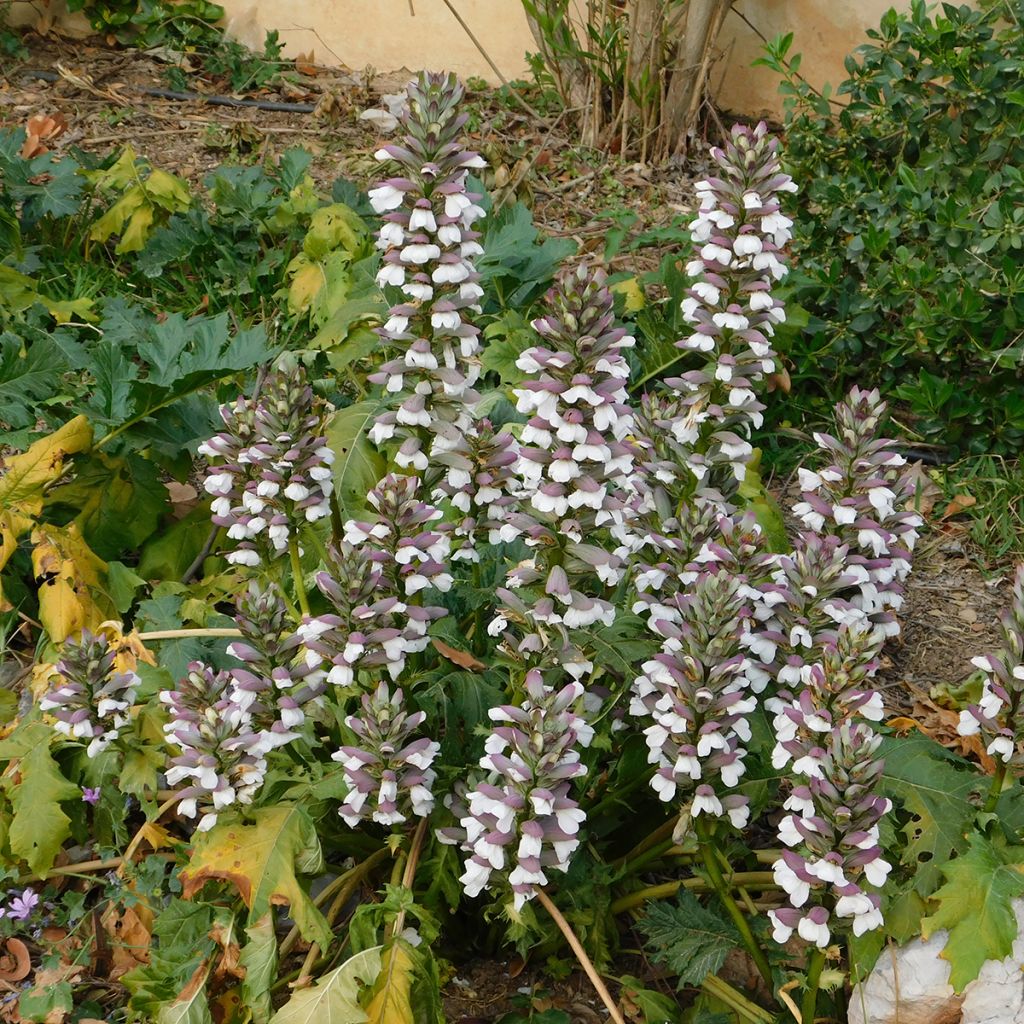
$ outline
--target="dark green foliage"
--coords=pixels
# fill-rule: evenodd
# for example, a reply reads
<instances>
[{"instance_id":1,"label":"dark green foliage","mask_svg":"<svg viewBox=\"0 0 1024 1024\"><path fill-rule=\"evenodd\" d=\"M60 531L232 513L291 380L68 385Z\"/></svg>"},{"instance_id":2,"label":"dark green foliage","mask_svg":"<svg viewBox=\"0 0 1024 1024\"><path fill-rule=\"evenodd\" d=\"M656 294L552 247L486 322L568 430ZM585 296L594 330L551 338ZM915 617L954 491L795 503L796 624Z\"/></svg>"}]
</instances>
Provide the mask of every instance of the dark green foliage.
<instances>
[{"instance_id":1,"label":"dark green foliage","mask_svg":"<svg viewBox=\"0 0 1024 1024\"><path fill-rule=\"evenodd\" d=\"M775 41L763 62L785 76L782 89L790 97L785 152L788 169L800 186L793 251L797 301L813 313L810 324L787 352L794 374L794 392L807 392L809 383L832 398L856 382L879 385L909 405L911 429L954 452L1017 449L1024 438L1024 391L1020 389L1024 318L1024 98L1020 74L1024 53L1020 0L984 0L979 9L945 3L937 11L916 0L908 13L888 12L866 46L846 62L848 77L836 91L848 101L838 106L796 77L799 58L786 59L793 35Z\"/></svg>"}]
</instances>

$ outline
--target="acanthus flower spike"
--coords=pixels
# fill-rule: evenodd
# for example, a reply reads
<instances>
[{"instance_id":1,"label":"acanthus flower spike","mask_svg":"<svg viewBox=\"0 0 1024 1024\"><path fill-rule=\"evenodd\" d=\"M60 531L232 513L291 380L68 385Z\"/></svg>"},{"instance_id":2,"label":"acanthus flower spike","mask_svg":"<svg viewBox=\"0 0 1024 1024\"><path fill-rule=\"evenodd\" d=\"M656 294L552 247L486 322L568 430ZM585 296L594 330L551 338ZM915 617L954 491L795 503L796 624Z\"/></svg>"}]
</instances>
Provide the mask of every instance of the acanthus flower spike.
<instances>
[{"instance_id":1,"label":"acanthus flower spike","mask_svg":"<svg viewBox=\"0 0 1024 1024\"><path fill-rule=\"evenodd\" d=\"M450 541L447 525L439 522L442 512L419 498L420 479L389 473L368 495L367 519L346 521L343 540L334 551L329 566L316 577L317 586L333 607L327 613L304 621L296 630L306 644L308 664L324 666L329 683L345 686L353 684L357 669L386 666L393 680L401 673L408 655L426 649L430 623L446 614L445 608L423 603L423 593L432 588L445 593L453 584L448 568Z\"/></svg>"},{"instance_id":2,"label":"acanthus flower spike","mask_svg":"<svg viewBox=\"0 0 1024 1024\"><path fill-rule=\"evenodd\" d=\"M203 485L210 496L213 523L226 529L233 548L225 556L233 564L254 567L286 554L299 526L330 516L333 453L324 436L324 406L315 397L299 366L290 373L277 370L269 375L255 398L239 397L233 405L220 408L226 430L200 445L198 451L211 461Z\"/></svg>"},{"instance_id":3,"label":"acanthus flower spike","mask_svg":"<svg viewBox=\"0 0 1024 1024\"><path fill-rule=\"evenodd\" d=\"M586 817L571 793L572 781L586 774L577 747L588 745L594 733L575 709L583 694L582 686L574 681L557 691L546 686L541 671L534 669L525 678L526 699L521 707L505 706L490 709L489 716L495 724L479 766L488 774L473 787L451 802L462 827L438 830L440 840L459 845L468 855L460 881L469 897L508 884L517 910L535 896L535 887L548 884L548 871L567 871Z\"/></svg>"},{"instance_id":4,"label":"acanthus flower spike","mask_svg":"<svg viewBox=\"0 0 1024 1024\"><path fill-rule=\"evenodd\" d=\"M76 638L65 641L48 690L39 703L40 709L54 716L54 729L70 738L87 741L87 756L94 757L116 740L122 728L128 724L132 707L135 702L140 679L134 672L119 672L115 667L117 652L104 635L85 630Z\"/></svg>"},{"instance_id":5,"label":"acanthus flower spike","mask_svg":"<svg viewBox=\"0 0 1024 1024\"><path fill-rule=\"evenodd\" d=\"M662 801L687 801L690 816L728 817L734 827L743 828L749 816L748 800L735 789L745 770L746 745L752 737L748 717L756 708L755 679L750 676L751 663L740 643L751 615L741 581L726 574L703 573L683 595L675 596L676 622L660 621L657 627L665 638L661 652L643 665L643 674L634 681L630 714L653 722L644 731L649 751L648 761L657 767L650 784Z\"/></svg>"},{"instance_id":6,"label":"acanthus flower spike","mask_svg":"<svg viewBox=\"0 0 1024 1024\"><path fill-rule=\"evenodd\" d=\"M411 815L427 817L435 805L432 791L435 775L431 766L440 748L439 743L422 737L414 738L414 734L426 719L424 711L410 713L405 709L403 691L399 688L392 693L385 682L381 682L373 694L364 694L361 701L362 715L350 715L344 722L355 738L355 743L343 747L331 756L342 765L348 792L339 809L342 818L352 828L367 818L386 826L401 824Z\"/></svg>"},{"instance_id":7,"label":"acanthus flower spike","mask_svg":"<svg viewBox=\"0 0 1024 1024\"><path fill-rule=\"evenodd\" d=\"M855 387L847 399L836 406L837 437L819 432L813 436L828 463L817 470L799 469L801 500L792 509L810 531L837 536L849 549L847 571L855 577L852 601L870 617L875 627L888 637L900 633L896 614L903 602L903 583L910 572L912 553L923 518L908 507L913 497L913 484L909 474L901 470L906 461L895 449L894 442L879 436L879 430L887 409L877 390L867 391Z\"/></svg>"},{"instance_id":8,"label":"acanthus flower spike","mask_svg":"<svg viewBox=\"0 0 1024 1024\"><path fill-rule=\"evenodd\" d=\"M407 105L400 118L405 134L401 144L383 146L375 156L398 172L369 192L370 202L383 219L376 246L383 252L378 285L401 292L378 334L401 353L370 378L399 400L397 408L379 415L370 432L371 441L379 445L394 438L400 444L394 460L400 468L425 475L439 454L452 449L471 426L470 409L479 399L473 388L479 374L479 330L473 323L482 293L474 261L482 251L474 225L484 214L479 197L468 189L468 172L485 166L481 156L464 148L459 140L468 116L458 111L464 91L454 75L423 73L407 87Z\"/></svg>"},{"instance_id":9,"label":"acanthus flower spike","mask_svg":"<svg viewBox=\"0 0 1024 1024\"><path fill-rule=\"evenodd\" d=\"M1010 610L1001 616L1002 645L999 650L973 658L971 663L984 674L980 700L961 711L958 731L962 736L980 735L988 754L1002 763L1000 779L1009 765L1018 773L1024 765L1024 714L1021 709L1024 692L1024 564L1016 570Z\"/></svg>"}]
</instances>

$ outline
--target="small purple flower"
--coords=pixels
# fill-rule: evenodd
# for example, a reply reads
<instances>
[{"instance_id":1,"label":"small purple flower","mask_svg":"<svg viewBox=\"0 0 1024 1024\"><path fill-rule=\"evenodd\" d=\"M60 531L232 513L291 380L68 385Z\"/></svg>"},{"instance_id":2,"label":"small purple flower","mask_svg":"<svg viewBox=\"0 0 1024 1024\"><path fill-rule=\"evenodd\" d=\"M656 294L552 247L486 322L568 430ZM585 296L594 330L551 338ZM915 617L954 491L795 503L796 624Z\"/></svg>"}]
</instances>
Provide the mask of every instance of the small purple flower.
<instances>
[{"instance_id":1,"label":"small purple flower","mask_svg":"<svg viewBox=\"0 0 1024 1024\"><path fill-rule=\"evenodd\" d=\"M86 787L82 787L82 801L94 805L99 801L101 792L101 787L92 788Z\"/></svg>"},{"instance_id":2,"label":"small purple flower","mask_svg":"<svg viewBox=\"0 0 1024 1024\"><path fill-rule=\"evenodd\" d=\"M32 889L26 888L21 895L12 899L7 910L7 914L10 918L23 921L28 918L39 902L39 897Z\"/></svg>"}]
</instances>

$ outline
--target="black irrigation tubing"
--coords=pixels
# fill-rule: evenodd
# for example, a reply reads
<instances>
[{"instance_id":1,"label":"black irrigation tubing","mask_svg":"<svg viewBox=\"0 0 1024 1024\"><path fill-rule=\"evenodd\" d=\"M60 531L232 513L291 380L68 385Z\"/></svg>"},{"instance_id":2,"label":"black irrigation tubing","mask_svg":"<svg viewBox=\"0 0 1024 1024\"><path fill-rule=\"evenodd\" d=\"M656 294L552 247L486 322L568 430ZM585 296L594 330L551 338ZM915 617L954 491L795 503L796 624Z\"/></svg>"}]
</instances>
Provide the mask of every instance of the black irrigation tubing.
<instances>
[{"instance_id":1,"label":"black irrigation tubing","mask_svg":"<svg viewBox=\"0 0 1024 1024\"><path fill-rule=\"evenodd\" d=\"M256 109L267 111L294 113L313 113L317 107L313 104L242 99L221 95L212 95L189 91L179 91L138 86L133 89L147 96L178 101L200 101L212 105ZM41 70L28 70L21 72L26 76L49 82L61 81L62 76L52 72Z\"/></svg>"}]
</instances>

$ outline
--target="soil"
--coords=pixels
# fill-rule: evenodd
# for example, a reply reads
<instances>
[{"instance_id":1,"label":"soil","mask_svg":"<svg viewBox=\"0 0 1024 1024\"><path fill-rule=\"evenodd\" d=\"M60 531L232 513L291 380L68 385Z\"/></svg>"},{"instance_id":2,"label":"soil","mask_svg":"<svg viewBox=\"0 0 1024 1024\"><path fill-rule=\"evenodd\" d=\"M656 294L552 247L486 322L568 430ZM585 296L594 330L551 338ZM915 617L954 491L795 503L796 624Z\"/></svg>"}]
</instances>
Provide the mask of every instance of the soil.
<instances>
[{"instance_id":1,"label":"soil","mask_svg":"<svg viewBox=\"0 0 1024 1024\"><path fill-rule=\"evenodd\" d=\"M226 160L271 160L288 147L302 145L315 154L310 173L326 190L340 174L362 183L372 180L376 166L372 154L384 138L372 123L359 119L360 111L380 104L380 94L400 90L409 75L376 75L315 67L278 91L260 94L259 99L317 104L316 113L280 112L212 106L200 101L180 102L143 96L140 88L166 88L164 63L150 54L108 48L101 43L29 38L30 58L0 74L0 125L22 124L34 113L63 113L70 127L60 144L99 154L126 143L157 165L195 182ZM661 171L612 161L589 162L557 124L546 128L508 104L485 94L473 94L478 126L473 140L497 170L495 184L520 179L516 194L533 205L535 219L547 232L573 237L583 253L601 254L613 221L608 210L628 210L637 216L632 233L662 226L691 208L693 178L701 173L700 160ZM998 613L1007 603L1010 576L985 574L955 521L937 517L922 539L907 593L901 641L889 645L882 677L888 706L903 728L922 728L943 742L956 743L949 711L942 715L943 691L961 682L971 669L970 658L994 646ZM453 1024L488 1024L512 1009L561 1010L574 1022L600 1024L606 1016L583 974L554 983L542 968L515 960L459 964L445 991L446 1012ZM650 246L640 253L624 252L614 258L614 268L640 272L654 268L665 250ZM226 83L196 82L192 88L223 94ZM31 69L58 74L55 83L31 77Z\"/></svg>"}]
</instances>

